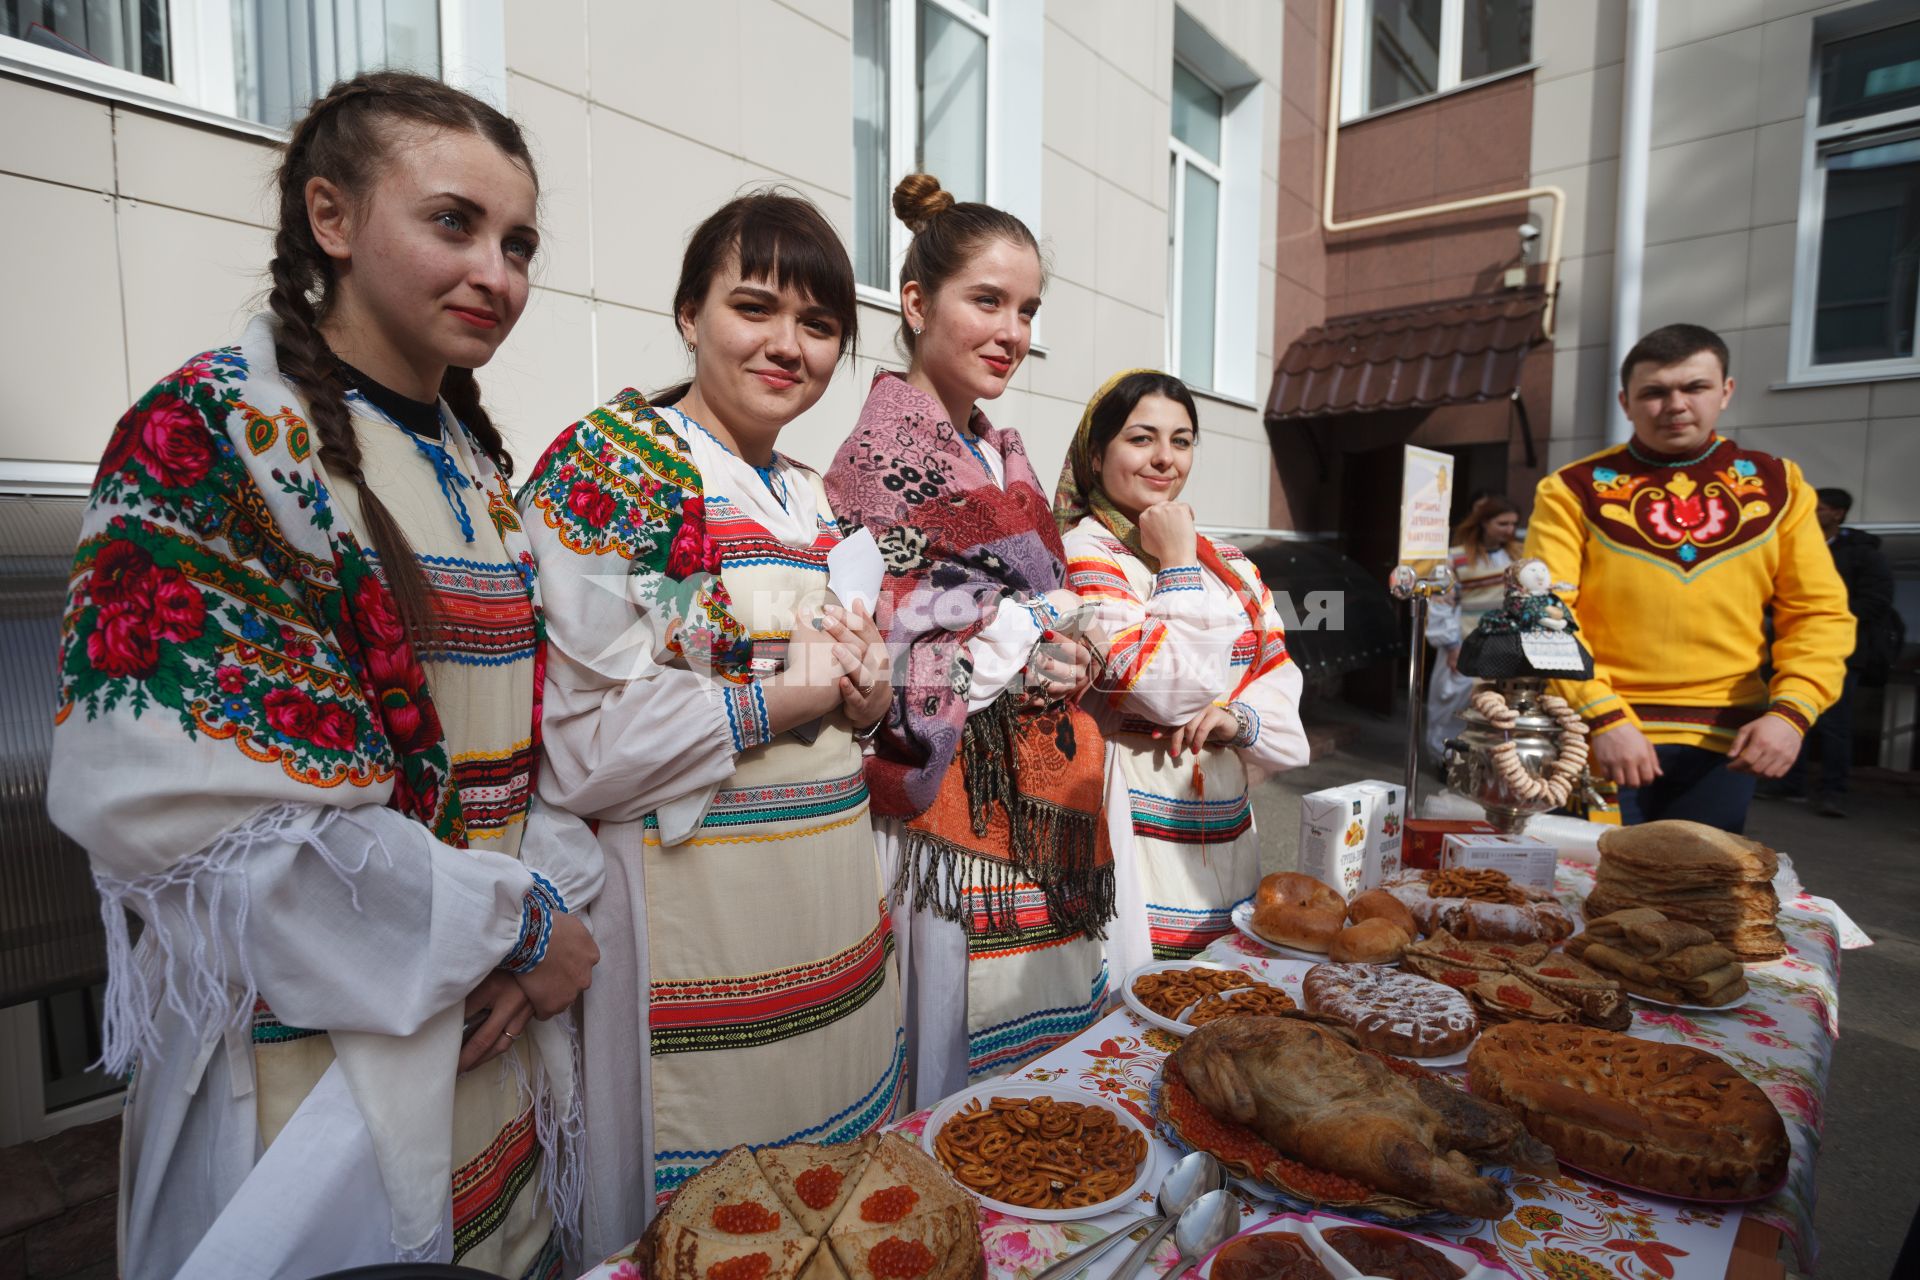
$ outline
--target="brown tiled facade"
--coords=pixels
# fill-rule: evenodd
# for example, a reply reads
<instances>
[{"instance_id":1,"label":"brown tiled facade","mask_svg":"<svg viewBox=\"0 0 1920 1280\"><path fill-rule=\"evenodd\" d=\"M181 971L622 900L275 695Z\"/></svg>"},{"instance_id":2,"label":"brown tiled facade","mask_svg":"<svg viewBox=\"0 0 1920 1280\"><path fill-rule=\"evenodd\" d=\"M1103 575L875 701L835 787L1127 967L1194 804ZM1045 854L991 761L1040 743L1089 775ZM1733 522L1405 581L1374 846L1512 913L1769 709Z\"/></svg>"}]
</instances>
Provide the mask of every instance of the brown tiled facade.
<instances>
[{"instance_id":1,"label":"brown tiled facade","mask_svg":"<svg viewBox=\"0 0 1920 1280\"><path fill-rule=\"evenodd\" d=\"M1524 201L1355 232L1326 234L1320 220L1331 60L1332 0L1288 0L1282 110L1275 339L1277 351L1332 317L1503 292L1507 269L1522 265L1518 228L1529 212ZM1269 425L1279 477L1272 490L1271 517L1276 527L1342 531L1357 560L1384 569L1393 549L1372 546L1371 528L1391 524L1397 484L1364 484L1348 470L1371 472L1375 481L1398 475L1397 447L1404 442L1463 451L1458 497L1476 488L1503 489L1526 506L1544 468L1552 372L1551 343L1543 343L1525 360L1519 385L1536 440L1530 461L1519 411L1505 400ZM1335 219L1342 221L1530 186L1533 115L1533 76L1524 72L1347 125L1341 130L1335 193ZM1529 268L1528 283L1542 283L1543 267Z\"/></svg>"}]
</instances>

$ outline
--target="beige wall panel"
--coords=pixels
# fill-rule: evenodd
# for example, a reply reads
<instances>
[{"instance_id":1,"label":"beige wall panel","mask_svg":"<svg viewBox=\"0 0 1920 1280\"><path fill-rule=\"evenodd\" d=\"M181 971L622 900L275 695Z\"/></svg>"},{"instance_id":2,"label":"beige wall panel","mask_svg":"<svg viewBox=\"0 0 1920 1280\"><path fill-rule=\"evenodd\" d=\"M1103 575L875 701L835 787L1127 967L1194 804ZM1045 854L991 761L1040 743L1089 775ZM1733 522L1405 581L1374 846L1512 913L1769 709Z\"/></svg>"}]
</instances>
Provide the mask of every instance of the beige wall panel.
<instances>
[{"instance_id":1,"label":"beige wall panel","mask_svg":"<svg viewBox=\"0 0 1920 1280\"><path fill-rule=\"evenodd\" d=\"M1045 24L1043 101L1045 146L1088 168L1097 168L1100 159L1099 104L1095 88L1102 71L1100 62L1089 46L1058 18ZM1055 18L1056 5L1049 5L1048 18Z\"/></svg>"},{"instance_id":2,"label":"beige wall panel","mask_svg":"<svg viewBox=\"0 0 1920 1280\"><path fill-rule=\"evenodd\" d=\"M1744 324L1750 328L1788 324L1791 319L1797 226L1793 222L1755 228L1751 234L1746 289L1747 293Z\"/></svg>"},{"instance_id":3,"label":"beige wall panel","mask_svg":"<svg viewBox=\"0 0 1920 1280\"><path fill-rule=\"evenodd\" d=\"M1914 477L1920 474L1920 416L1876 419L1870 426L1868 447L1872 463L1862 489L1856 491L1856 504L1851 519L1860 522L1920 522L1920 489L1915 486Z\"/></svg>"},{"instance_id":4,"label":"beige wall panel","mask_svg":"<svg viewBox=\"0 0 1920 1280\"><path fill-rule=\"evenodd\" d=\"M1920 416L1920 377L1875 383L1870 386L1870 412L1874 418Z\"/></svg>"},{"instance_id":5,"label":"beige wall panel","mask_svg":"<svg viewBox=\"0 0 1920 1280\"><path fill-rule=\"evenodd\" d=\"M1045 6L1046 17L1049 23L1057 25L1088 49L1098 49L1102 42L1102 17L1105 6L1102 0L1048 0ZM1049 79L1053 71L1049 66Z\"/></svg>"},{"instance_id":6,"label":"beige wall panel","mask_svg":"<svg viewBox=\"0 0 1920 1280\"><path fill-rule=\"evenodd\" d=\"M1049 286L1043 307L1043 331L1048 347L1047 356L1028 359L1024 369L1030 379L1030 388L1039 394L1069 399L1085 399L1106 374L1096 369L1093 361L1095 294L1072 281L1056 278Z\"/></svg>"},{"instance_id":7,"label":"beige wall panel","mask_svg":"<svg viewBox=\"0 0 1920 1280\"><path fill-rule=\"evenodd\" d=\"M1582 435L1576 437L1552 440L1546 451L1548 472L1589 456L1607 447L1605 438L1600 435Z\"/></svg>"},{"instance_id":8,"label":"beige wall panel","mask_svg":"<svg viewBox=\"0 0 1920 1280\"><path fill-rule=\"evenodd\" d=\"M1646 331L1675 321L1699 324L1718 331L1737 329L1744 325L1750 235L1745 230L1733 233L1654 245L1647 248L1642 279L1641 324Z\"/></svg>"},{"instance_id":9,"label":"beige wall panel","mask_svg":"<svg viewBox=\"0 0 1920 1280\"><path fill-rule=\"evenodd\" d=\"M582 297L536 288L514 332L479 375L491 418L501 428L516 462L516 478L524 481L554 436L597 404L593 375L593 303Z\"/></svg>"},{"instance_id":10,"label":"beige wall panel","mask_svg":"<svg viewBox=\"0 0 1920 1280\"><path fill-rule=\"evenodd\" d=\"M116 110L118 190L124 197L264 227L272 224L277 215L277 197L271 186L279 151L264 141L127 109Z\"/></svg>"},{"instance_id":11,"label":"beige wall panel","mask_svg":"<svg viewBox=\"0 0 1920 1280\"><path fill-rule=\"evenodd\" d=\"M1618 167L1617 158L1571 168L1534 172L1533 183L1558 186L1566 193L1564 239L1565 251L1569 256L1613 250L1615 240Z\"/></svg>"},{"instance_id":12,"label":"beige wall panel","mask_svg":"<svg viewBox=\"0 0 1920 1280\"><path fill-rule=\"evenodd\" d=\"M1657 56L1652 121L1652 145L1657 148L1752 127L1757 123L1761 45L1760 29L1751 27L1663 51ZM1663 11L1685 6L1665 5Z\"/></svg>"},{"instance_id":13,"label":"beige wall panel","mask_svg":"<svg viewBox=\"0 0 1920 1280\"><path fill-rule=\"evenodd\" d=\"M551 86L581 94L587 91L588 60L587 0L510 0L504 5L506 62L510 70L542 81Z\"/></svg>"},{"instance_id":14,"label":"beige wall panel","mask_svg":"<svg viewBox=\"0 0 1920 1280\"><path fill-rule=\"evenodd\" d=\"M125 304L129 380L136 394L196 352L236 341L254 310L264 303L265 269L271 253L271 233L263 229L148 204L121 201L118 210L120 254Z\"/></svg>"},{"instance_id":15,"label":"beige wall panel","mask_svg":"<svg viewBox=\"0 0 1920 1280\"><path fill-rule=\"evenodd\" d=\"M844 37L851 38L853 8L851 0L777 0L775 1L817 23L828 30Z\"/></svg>"},{"instance_id":16,"label":"beige wall panel","mask_svg":"<svg viewBox=\"0 0 1920 1280\"><path fill-rule=\"evenodd\" d=\"M528 133L540 182L539 225L542 244L536 261L535 280L544 287L584 295L593 291L593 270L591 238L592 185L590 178L592 162L588 107L584 100L519 75L509 75L509 108Z\"/></svg>"},{"instance_id":17,"label":"beige wall panel","mask_svg":"<svg viewBox=\"0 0 1920 1280\"><path fill-rule=\"evenodd\" d=\"M1871 384L1861 383L1771 391L1765 390L1788 376L1789 329L1785 326L1746 330L1741 349L1734 351L1734 376L1744 379L1746 394L1738 394L1728 412L1730 424L1743 427L1857 421L1867 416Z\"/></svg>"},{"instance_id":18,"label":"beige wall panel","mask_svg":"<svg viewBox=\"0 0 1920 1280\"><path fill-rule=\"evenodd\" d=\"M1093 356L1094 379L1098 381L1120 369L1138 366L1162 367L1166 359L1163 321L1160 315L1144 312L1105 295L1096 295L1094 303Z\"/></svg>"},{"instance_id":19,"label":"beige wall panel","mask_svg":"<svg viewBox=\"0 0 1920 1280\"><path fill-rule=\"evenodd\" d=\"M1164 205L1168 162L1165 142L1171 125L1166 103L1113 67L1103 62L1098 69L1096 93L1097 174L1146 200Z\"/></svg>"},{"instance_id":20,"label":"beige wall panel","mask_svg":"<svg viewBox=\"0 0 1920 1280\"><path fill-rule=\"evenodd\" d=\"M739 155L742 137L741 99L735 87L732 60L736 57L740 12L738 0L589 0L590 70L593 99L634 117L722 151ZM671 174L673 170L648 167L649 175ZM646 164L645 158L629 158L635 167ZM850 81L849 66L838 79Z\"/></svg>"},{"instance_id":21,"label":"beige wall panel","mask_svg":"<svg viewBox=\"0 0 1920 1280\"><path fill-rule=\"evenodd\" d=\"M1763 126L1755 131L1756 147L1752 216L1757 225L1796 221L1798 217L1805 124L1804 117Z\"/></svg>"},{"instance_id":22,"label":"beige wall panel","mask_svg":"<svg viewBox=\"0 0 1920 1280\"><path fill-rule=\"evenodd\" d=\"M1147 312L1164 313L1167 304L1168 276L1165 247L1168 233L1168 214L1120 186L1097 178L1098 207L1095 228L1098 291Z\"/></svg>"},{"instance_id":23,"label":"beige wall panel","mask_svg":"<svg viewBox=\"0 0 1920 1280\"><path fill-rule=\"evenodd\" d=\"M1622 73L1620 64L1616 63L1537 83L1533 87L1533 125L1531 147L1531 166L1534 171L1551 170L1618 156Z\"/></svg>"},{"instance_id":24,"label":"beige wall panel","mask_svg":"<svg viewBox=\"0 0 1920 1280\"><path fill-rule=\"evenodd\" d=\"M1605 344L1578 348L1556 347L1553 354L1554 365L1552 407L1549 437L1556 441L1579 437L1603 437L1610 425L1621 413L1613 395L1616 388L1610 373L1610 357Z\"/></svg>"},{"instance_id":25,"label":"beige wall panel","mask_svg":"<svg viewBox=\"0 0 1920 1280\"><path fill-rule=\"evenodd\" d=\"M670 319L662 312L641 310L597 301L594 313L595 386L589 398L594 404L603 403L624 388L632 387L648 393L687 378L691 367Z\"/></svg>"},{"instance_id":26,"label":"beige wall panel","mask_svg":"<svg viewBox=\"0 0 1920 1280\"><path fill-rule=\"evenodd\" d=\"M1744 130L1730 135L1654 148L1649 158L1647 242L1654 244L1744 229L1751 224L1751 195L1753 183L1754 131Z\"/></svg>"},{"instance_id":27,"label":"beige wall panel","mask_svg":"<svg viewBox=\"0 0 1920 1280\"><path fill-rule=\"evenodd\" d=\"M16 302L0 307L0 458L91 463L99 459L110 430L129 404L111 197L0 173L0 222L18 245L72 246L74 251L16 253L8 269L7 291ZM18 305L18 299L59 300L63 322L51 324L43 307ZM233 336L223 330L200 341L211 346ZM182 348L176 362L194 353Z\"/></svg>"},{"instance_id":28,"label":"beige wall panel","mask_svg":"<svg viewBox=\"0 0 1920 1280\"><path fill-rule=\"evenodd\" d=\"M1564 259L1561 268L1559 300L1556 305L1554 341L1557 347L1578 347L1584 345L1606 345L1610 339L1613 256L1610 252L1585 257Z\"/></svg>"},{"instance_id":29,"label":"beige wall panel","mask_svg":"<svg viewBox=\"0 0 1920 1280\"><path fill-rule=\"evenodd\" d=\"M1100 206L1096 193L1099 183L1093 172L1049 149L1042 154L1042 226L1037 231L1049 260L1053 280L1068 280L1091 288L1096 282L1096 230Z\"/></svg>"},{"instance_id":30,"label":"beige wall panel","mask_svg":"<svg viewBox=\"0 0 1920 1280\"><path fill-rule=\"evenodd\" d=\"M841 363L826 391L813 407L782 431L779 443L780 450L791 458L823 472L829 467L835 453L854 427L867 395L875 366L870 362L854 360Z\"/></svg>"},{"instance_id":31,"label":"beige wall panel","mask_svg":"<svg viewBox=\"0 0 1920 1280\"><path fill-rule=\"evenodd\" d=\"M1828 0L1764 0L1764 14L1767 19L1771 20L1811 11L1837 9L1845 6Z\"/></svg>"},{"instance_id":32,"label":"beige wall panel","mask_svg":"<svg viewBox=\"0 0 1920 1280\"><path fill-rule=\"evenodd\" d=\"M725 78L735 81L742 124L740 153L748 160L848 198L852 176L851 44L847 36L836 34L773 0L737 0L740 8L738 59ZM709 93L726 93L727 87L716 78Z\"/></svg>"},{"instance_id":33,"label":"beige wall panel","mask_svg":"<svg viewBox=\"0 0 1920 1280\"><path fill-rule=\"evenodd\" d=\"M745 175L737 158L596 106L590 110L593 157L592 229L596 295L627 306L664 310L670 307L681 258L689 235L702 219L735 194Z\"/></svg>"},{"instance_id":34,"label":"beige wall panel","mask_svg":"<svg viewBox=\"0 0 1920 1280\"><path fill-rule=\"evenodd\" d=\"M0 171L106 192L114 189L114 143L110 108L104 103L35 84L0 76L0 121L33 121L33 128L0 128Z\"/></svg>"},{"instance_id":35,"label":"beige wall panel","mask_svg":"<svg viewBox=\"0 0 1920 1280\"><path fill-rule=\"evenodd\" d=\"M1164 99L1169 92L1171 51L1170 38L1172 7L1161 0L1106 0L1100 6L1100 33L1095 47L1111 65L1153 95ZM1164 21L1170 33L1163 38L1157 30ZM1219 28L1210 26L1217 36L1221 34Z\"/></svg>"},{"instance_id":36,"label":"beige wall panel","mask_svg":"<svg viewBox=\"0 0 1920 1280\"><path fill-rule=\"evenodd\" d=\"M1813 17L1804 13L1767 24L1762 30L1762 62L1758 85L1757 120L1761 122L1801 121L1805 116L1811 69L1811 55L1813 36Z\"/></svg>"},{"instance_id":37,"label":"beige wall panel","mask_svg":"<svg viewBox=\"0 0 1920 1280\"><path fill-rule=\"evenodd\" d=\"M1536 81L1536 92L1543 81L1622 59L1624 46L1625 0L1555 0L1535 8L1532 57L1541 65Z\"/></svg>"},{"instance_id":38,"label":"beige wall panel","mask_svg":"<svg viewBox=\"0 0 1920 1280\"><path fill-rule=\"evenodd\" d=\"M1704 40L1757 25L1765 19L1765 0L1679 0L1660 7L1657 35L1658 46L1663 49L1682 43Z\"/></svg>"}]
</instances>

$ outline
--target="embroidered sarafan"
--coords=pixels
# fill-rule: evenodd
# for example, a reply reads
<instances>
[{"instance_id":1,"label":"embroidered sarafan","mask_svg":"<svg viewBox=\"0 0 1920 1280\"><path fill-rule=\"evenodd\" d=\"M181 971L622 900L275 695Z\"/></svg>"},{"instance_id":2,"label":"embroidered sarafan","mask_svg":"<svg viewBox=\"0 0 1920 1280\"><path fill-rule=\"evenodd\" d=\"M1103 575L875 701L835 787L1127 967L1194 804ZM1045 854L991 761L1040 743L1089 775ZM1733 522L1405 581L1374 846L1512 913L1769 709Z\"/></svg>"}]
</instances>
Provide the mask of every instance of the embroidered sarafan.
<instances>
[{"instance_id":1,"label":"embroidered sarafan","mask_svg":"<svg viewBox=\"0 0 1920 1280\"><path fill-rule=\"evenodd\" d=\"M1782 461L1767 454L1740 450L1733 440L1722 438L1701 458L1677 467L1646 460L1624 446L1562 472L1599 535L1618 544L1622 549L1658 559L1689 575L1771 534L1786 505L1787 477Z\"/></svg>"}]
</instances>

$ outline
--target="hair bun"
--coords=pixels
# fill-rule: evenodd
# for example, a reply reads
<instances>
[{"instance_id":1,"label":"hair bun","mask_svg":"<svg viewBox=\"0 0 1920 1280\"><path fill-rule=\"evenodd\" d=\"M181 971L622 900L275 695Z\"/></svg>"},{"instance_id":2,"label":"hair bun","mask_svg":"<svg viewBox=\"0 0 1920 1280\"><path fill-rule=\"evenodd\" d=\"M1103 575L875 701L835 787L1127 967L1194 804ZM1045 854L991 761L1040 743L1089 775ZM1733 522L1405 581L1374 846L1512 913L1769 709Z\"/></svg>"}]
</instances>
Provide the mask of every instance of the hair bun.
<instances>
[{"instance_id":1,"label":"hair bun","mask_svg":"<svg viewBox=\"0 0 1920 1280\"><path fill-rule=\"evenodd\" d=\"M892 204L895 215L915 234L921 232L931 220L952 207L956 202L955 197L943 188L936 177L925 173L914 173L903 178L893 191Z\"/></svg>"}]
</instances>

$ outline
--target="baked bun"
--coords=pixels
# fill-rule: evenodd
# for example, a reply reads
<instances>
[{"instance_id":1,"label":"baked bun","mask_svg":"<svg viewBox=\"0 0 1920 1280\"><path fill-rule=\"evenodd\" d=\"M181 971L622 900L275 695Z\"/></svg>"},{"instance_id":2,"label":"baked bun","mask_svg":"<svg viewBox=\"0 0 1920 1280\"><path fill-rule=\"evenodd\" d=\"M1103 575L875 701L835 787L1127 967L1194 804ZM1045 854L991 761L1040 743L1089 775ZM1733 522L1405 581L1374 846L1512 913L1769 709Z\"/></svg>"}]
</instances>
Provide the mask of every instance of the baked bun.
<instances>
[{"instance_id":1,"label":"baked bun","mask_svg":"<svg viewBox=\"0 0 1920 1280\"><path fill-rule=\"evenodd\" d=\"M895 187L892 198L892 207L896 216L915 234L920 233L932 219L956 204L955 197L943 188L935 176L924 173L914 173L906 176Z\"/></svg>"},{"instance_id":2,"label":"baked bun","mask_svg":"<svg viewBox=\"0 0 1920 1280\"><path fill-rule=\"evenodd\" d=\"M1333 937L1326 951L1330 960L1340 963L1361 963L1382 964L1398 962L1413 938L1397 924L1385 918L1372 918L1340 930Z\"/></svg>"},{"instance_id":3,"label":"baked bun","mask_svg":"<svg viewBox=\"0 0 1920 1280\"><path fill-rule=\"evenodd\" d=\"M1304 907L1334 912L1344 918L1346 902L1337 891L1314 877L1294 872L1281 872L1268 875L1261 880L1255 896L1255 908L1277 905Z\"/></svg>"},{"instance_id":4,"label":"baked bun","mask_svg":"<svg viewBox=\"0 0 1920 1280\"><path fill-rule=\"evenodd\" d=\"M1418 937L1420 932L1412 912L1405 904L1386 890L1377 888L1365 891L1355 897L1348 905L1347 917L1355 924L1374 919L1383 919L1398 925L1410 940Z\"/></svg>"},{"instance_id":5,"label":"baked bun","mask_svg":"<svg viewBox=\"0 0 1920 1280\"><path fill-rule=\"evenodd\" d=\"M1326 953L1332 940L1345 923L1343 911L1273 902L1255 909L1250 926L1269 942L1315 953Z\"/></svg>"}]
</instances>

